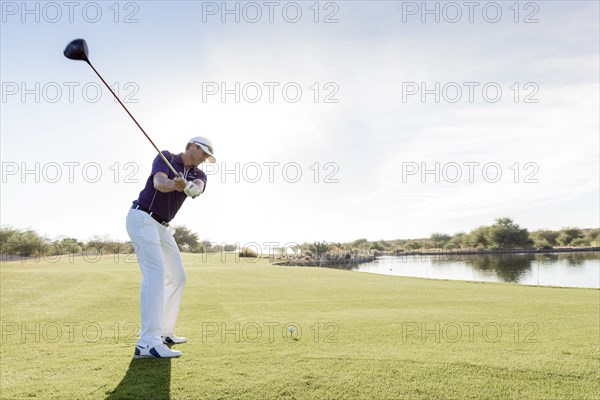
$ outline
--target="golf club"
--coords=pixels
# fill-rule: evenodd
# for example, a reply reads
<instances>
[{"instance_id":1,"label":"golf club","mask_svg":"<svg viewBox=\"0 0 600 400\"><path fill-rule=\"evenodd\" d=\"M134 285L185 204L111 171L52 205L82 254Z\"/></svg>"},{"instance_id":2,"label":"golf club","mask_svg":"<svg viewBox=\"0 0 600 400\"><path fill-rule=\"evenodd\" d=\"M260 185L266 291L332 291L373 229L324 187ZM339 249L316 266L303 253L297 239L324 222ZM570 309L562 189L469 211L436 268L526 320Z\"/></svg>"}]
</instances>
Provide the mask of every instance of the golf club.
<instances>
[{"instance_id":1,"label":"golf club","mask_svg":"<svg viewBox=\"0 0 600 400\"><path fill-rule=\"evenodd\" d=\"M88 56L88 49L86 41L83 39L75 39L68 44L63 53L68 58L72 60L81 60L86 62L93 70L119 103L125 110L156 150L160 156L175 175L176 176L180 175L174 168L151 139L134 117L113 91L107 83L90 62Z\"/></svg>"}]
</instances>

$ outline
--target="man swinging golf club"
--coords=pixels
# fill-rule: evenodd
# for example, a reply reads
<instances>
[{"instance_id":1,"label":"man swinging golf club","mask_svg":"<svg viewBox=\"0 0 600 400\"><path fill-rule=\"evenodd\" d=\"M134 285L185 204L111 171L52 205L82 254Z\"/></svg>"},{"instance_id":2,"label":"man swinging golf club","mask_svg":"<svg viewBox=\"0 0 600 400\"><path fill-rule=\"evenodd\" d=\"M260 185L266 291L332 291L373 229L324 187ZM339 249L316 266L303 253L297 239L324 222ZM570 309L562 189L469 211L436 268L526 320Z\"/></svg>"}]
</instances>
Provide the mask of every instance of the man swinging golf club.
<instances>
[{"instance_id":1,"label":"man swinging golf club","mask_svg":"<svg viewBox=\"0 0 600 400\"><path fill-rule=\"evenodd\" d=\"M181 303L186 276L180 252L172 234L168 228L168 223L173 219L187 197L195 198L204 192L208 176L197 167L204 161L215 162L213 145L207 138L198 136L189 140L185 152L176 155L166 151L161 152L178 174L174 173L159 155L154 160L151 172L143 189L129 211L126 221L127 231L133 243L142 274L142 280L140 296L141 330L134 354L134 358L145 358L149 357L166 358L181 356L181 352L167 347L166 344L176 344L185 343L187 338L175 336L174 330Z\"/></svg>"},{"instance_id":2,"label":"man swinging golf club","mask_svg":"<svg viewBox=\"0 0 600 400\"><path fill-rule=\"evenodd\" d=\"M204 192L208 176L197 167L204 161L215 162L213 145L208 139L200 136L192 138L187 144L185 152L176 155L166 151L161 152L149 136L89 60L88 47L85 39L75 39L68 44L63 53L68 59L86 62L139 128L158 153L153 163L151 173L138 199L134 201L126 220L126 228L134 246L142 274L142 280L140 296L141 322L140 334L134 354L135 358L157 357L157 358L181 356L181 351L172 350L164 344L173 344L184 343L188 339L174 335L175 325L179 311L186 277L179 249L168 227L168 223L173 219L187 197L195 198Z\"/></svg>"}]
</instances>

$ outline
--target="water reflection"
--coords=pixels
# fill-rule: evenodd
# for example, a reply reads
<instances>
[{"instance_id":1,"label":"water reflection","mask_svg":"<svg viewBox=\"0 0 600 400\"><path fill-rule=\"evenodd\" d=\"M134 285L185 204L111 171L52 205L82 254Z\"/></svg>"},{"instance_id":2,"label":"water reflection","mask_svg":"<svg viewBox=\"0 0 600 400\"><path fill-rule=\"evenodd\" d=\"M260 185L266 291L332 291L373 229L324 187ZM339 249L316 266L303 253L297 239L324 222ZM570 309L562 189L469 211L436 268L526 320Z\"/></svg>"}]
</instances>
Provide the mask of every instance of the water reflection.
<instances>
[{"instance_id":1,"label":"water reflection","mask_svg":"<svg viewBox=\"0 0 600 400\"><path fill-rule=\"evenodd\" d=\"M491 255L471 256L464 260L465 264L472 267L475 271L488 272L493 272L502 281L507 282L518 283L525 274L531 270L532 264L535 260L534 255L524 255L523 257L513 254L502 254L498 255Z\"/></svg>"},{"instance_id":2,"label":"water reflection","mask_svg":"<svg viewBox=\"0 0 600 400\"><path fill-rule=\"evenodd\" d=\"M382 274L442 279L506 282L533 285L558 286L600 288L600 252L595 252L584 253L518 254L512 253L479 255L475 254L461 255L433 255L389 256L379 257L373 262L351 266L352 270Z\"/></svg>"}]
</instances>

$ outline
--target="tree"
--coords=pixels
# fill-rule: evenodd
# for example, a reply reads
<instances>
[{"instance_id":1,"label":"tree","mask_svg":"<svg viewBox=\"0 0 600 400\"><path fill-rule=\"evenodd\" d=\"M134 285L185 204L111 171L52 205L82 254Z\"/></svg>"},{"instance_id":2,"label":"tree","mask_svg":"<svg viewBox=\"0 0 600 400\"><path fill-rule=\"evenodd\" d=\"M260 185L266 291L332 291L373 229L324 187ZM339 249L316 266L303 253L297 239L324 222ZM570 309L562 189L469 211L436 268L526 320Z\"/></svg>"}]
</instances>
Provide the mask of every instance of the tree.
<instances>
[{"instance_id":1,"label":"tree","mask_svg":"<svg viewBox=\"0 0 600 400\"><path fill-rule=\"evenodd\" d=\"M486 239L488 242L490 247L499 249L525 247L529 246L533 243L529 238L529 232L525 229L516 224L509 218L497 218L495 224L487 228L484 234Z\"/></svg>"},{"instance_id":2,"label":"tree","mask_svg":"<svg viewBox=\"0 0 600 400\"><path fill-rule=\"evenodd\" d=\"M19 232L18 230L9 226L5 226L0 229L0 254L16 254L11 251L14 251L13 246L8 244L10 237Z\"/></svg>"},{"instance_id":3,"label":"tree","mask_svg":"<svg viewBox=\"0 0 600 400\"><path fill-rule=\"evenodd\" d=\"M538 230L531 233L530 237L533 242L534 246L540 248L549 248L553 247L557 245L557 239L560 233L558 231L546 230Z\"/></svg>"},{"instance_id":4,"label":"tree","mask_svg":"<svg viewBox=\"0 0 600 400\"><path fill-rule=\"evenodd\" d=\"M600 229L590 229L585 233L585 237L589 239L589 245L594 246L599 246L600 244Z\"/></svg>"},{"instance_id":5,"label":"tree","mask_svg":"<svg viewBox=\"0 0 600 400\"><path fill-rule=\"evenodd\" d=\"M84 247L86 253L109 254L129 254L133 252L133 245L129 242L120 242L120 241L111 239L110 235L106 234L102 235L93 235L89 240ZM69 248L74 248L77 250L78 245L83 245L75 239L69 238L65 244L68 251L70 252ZM56 245L55 241L54 245Z\"/></svg>"},{"instance_id":6,"label":"tree","mask_svg":"<svg viewBox=\"0 0 600 400\"><path fill-rule=\"evenodd\" d=\"M65 238L60 241L54 241L49 249L50 253L49 255L74 254L78 254L82 252L84 247L82 243L78 241L74 238Z\"/></svg>"},{"instance_id":7,"label":"tree","mask_svg":"<svg viewBox=\"0 0 600 400\"><path fill-rule=\"evenodd\" d=\"M420 246L423 250L432 249L436 247L432 241L426 239L424 240L419 240Z\"/></svg>"},{"instance_id":8,"label":"tree","mask_svg":"<svg viewBox=\"0 0 600 400\"><path fill-rule=\"evenodd\" d=\"M563 246L567 246L571 245L574 240L578 239L583 237L583 233L581 229L574 227L566 227L561 229L560 233L557 239L558 243Z\"/></svg>"},{"instance_id":9,"label":"tree","mask_svg":"<svg viewBox=\"0 0 600 400\"><path fill-rule=\"evenodd\" d=\"M408 250L415 250L420 248L421 246L418 242L414 241L410 241L412 242L408 242L405 246L405 249Z\"/></svg>"},{"instance_id":10,"label":"tree","mask_svg":"<svg viewBox=\"0 0 600 400\"><path fill-rule=\"evenodd\" d=\"M462 248L463 242L462 244L464 237L467 235L463 232L459 232L459 233L454 234L451 238L444 246L445 249L451 249Z\"/></svg>"},{"instance_id":11,"label":"tree","mask_svg":"<svg viewBox=\"0 0 600 400\"><path fill-rule=\"evenodd\" d=\"M315 242L311 245L309 249L312 254L312 259L316 261L320 267L322 263L327 257L327 254L330 247L326 241L321 242Z\"/></svg>"},{"instance_id":12,"label":"tree","mask_svg":"<svg viewBox=\"0 0 600 400\"><path fill-rule=\"evenodd\" d=\"M214 244L208 240L202 240L199 245L194 252L201 253L214 253L218 252L221 246L216 245L212 245ZM233 246L233 250L225 250L228 251L234 251L238 249L238 245L236 244L234 245L229 245L223 246L231 249Z\"/></svg>"},{"instance_id":13,"label":"tree","mask_svg":"<svg viewBox=\"0 0 600 400\"><path fill-rule=\"evenodd\" d=\"M199 240L197 234L191 231L187 227L183 226L174 226L175 231L174 236L176 242L181 252L182 251L193 252L198 251L200 245Z\"/></svg>"},{"instance_id":14,"label":"tree","mask_svg":"<svg viewBox=\"0 0 600 400\"><path fill-rule=\"evenodd\" d=\"M111 253L111 248L110 244L112 241L108 233L103 235L93 235L88 241L85 246L86 252L95 252L99 254L107 254Z\"/></svg>"},{"instance_id":15,"label":"tree","mask_svg":"<svg viewBox=\"0 0 600 400\"><path fill-rule=\"evenodd\" d=\"M434 243L434 247L437 248L443 247L447 243L451 240L451 236L446 234L440 233L432 233L430 236L430 240Z\"/></svg>"},{"instance_id":16,"label":"tree","mask_svg":"<svg viewBox=\"0 0 600 400\"><path fill-rule=\"evenodd\" d=\"M235 244L225 244L223 248L223 251L230 252L237 250L237 247L239 247Z\"/></svg>"},{"instance_id":17,"label":"tree","mask_svg":"<svg viewBox=\"0 0 600 400\"><path fill-rule=\"evenodd\" d=\"M472 248L486 248L490 245L486 235L488 227L484 226L480 226L471 231L469 234L463 237L463 247Z\"/></svg>"},{"instance_id":18,"label":"tree","mask_svg":"<svg viewBox=\"0 0 600 400\"><path fill-rule=\"evenodd\" d=\"M9 226L5 226L0 229L0 244L4 245L12 235L19 232L18 230Z\"/></svg>"},{"instance_id":19,"label":"tree","mask_svg":"<svg viewBox=\"0 0 600 400\"><path fill-rule=\"evenodd\" d=\"M370 250L379 251L384 251L384 247L383 246L380 242L373 242L370 246Z\"/></svg>"},{"instance_id":20,"label":"tree","mask_svg":"<svg viewBox=\"0 0 600 400\"><path fill-rule=\"evenodd\" d=\"M33 230L29 230L25 231L17 231L7 238L2 250L8 254L16 254L24 257L41 254L40 253L46 241Z\"/></svg>"},{"instance_id":21,"label":"tree","mask_svg":"<svg viewBox=\"0 0 600 400\"><path fill-rule=\"evenodd\" d=\"M362 238L352 242L351 245L350 245L353 250L365 250L369 249L369 242L367 239L363 238Z\"/></svg>"},{"instance_id":22,"label":"tree","mask_svg":"<svg viewBox=\"0 0 600 400\"><path fill-rule=\"evenodd\" d=\"M309 249L317 258L325 254L326 254L329 249L329 245L327 242L323 241L324 242L315 242L311 245Z\"/></svg>"}]
</instances>

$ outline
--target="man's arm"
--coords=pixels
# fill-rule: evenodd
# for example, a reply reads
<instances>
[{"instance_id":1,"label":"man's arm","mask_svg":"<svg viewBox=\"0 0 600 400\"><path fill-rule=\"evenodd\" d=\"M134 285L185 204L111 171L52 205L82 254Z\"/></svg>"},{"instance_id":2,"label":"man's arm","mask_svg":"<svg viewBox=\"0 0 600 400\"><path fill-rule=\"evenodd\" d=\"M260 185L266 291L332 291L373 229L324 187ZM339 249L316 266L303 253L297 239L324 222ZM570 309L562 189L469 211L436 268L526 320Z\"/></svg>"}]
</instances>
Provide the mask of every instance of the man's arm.
<instances>
[{"instance_id":1,"label":"man's arm","mask_svg":"<svg viewBox=\"0 0 600 400\"><path fill-rule=\"evenodd\" d=\"M195 179L194 181L193 179L193 183L197 185L199 189L201 195L203 193L205 188L205 182L199 179Z\"/></svg>"},{"instance_id":2,"label":"man's arm","mask_svg":"<svg viewBox=\"0 0 600 400\"><path fill-rule=\"evenodd\" d=\"M175 191L181 192L185 189L186 185L186 181L180 175L172 180L168 178L166 174L162 172L157 172L153 178L154 188L164 193Z\"/></svg>"}]
</instances>

